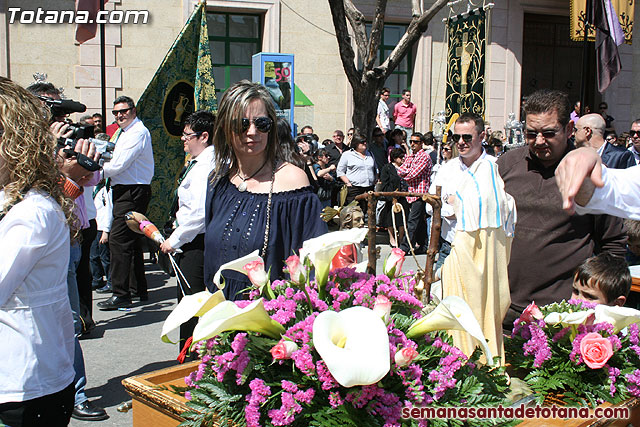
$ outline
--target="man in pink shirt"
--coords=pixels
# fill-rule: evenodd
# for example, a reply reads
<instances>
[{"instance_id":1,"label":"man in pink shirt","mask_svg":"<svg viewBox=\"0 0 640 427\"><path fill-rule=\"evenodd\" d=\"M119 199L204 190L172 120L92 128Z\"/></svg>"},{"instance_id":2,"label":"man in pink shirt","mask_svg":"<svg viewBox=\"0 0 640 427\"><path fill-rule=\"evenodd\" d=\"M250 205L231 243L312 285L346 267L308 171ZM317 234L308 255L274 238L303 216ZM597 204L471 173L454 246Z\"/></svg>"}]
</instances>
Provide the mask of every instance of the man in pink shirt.
<instances>
[{"instance_id":1,"label":"man in pink shirt","mask_svg":"<svg viewBox=\"0 0 640 427\"><path fill-rule=\"evenodd\" d=\"M405 130L407 137L407 141L409 140L413 131L415 123L416 107L411 101L411 91L408 89L404 89L402 93L402 100L394 105L393 119L395 123L395 128Z\"/></svg>"}]
</instances>

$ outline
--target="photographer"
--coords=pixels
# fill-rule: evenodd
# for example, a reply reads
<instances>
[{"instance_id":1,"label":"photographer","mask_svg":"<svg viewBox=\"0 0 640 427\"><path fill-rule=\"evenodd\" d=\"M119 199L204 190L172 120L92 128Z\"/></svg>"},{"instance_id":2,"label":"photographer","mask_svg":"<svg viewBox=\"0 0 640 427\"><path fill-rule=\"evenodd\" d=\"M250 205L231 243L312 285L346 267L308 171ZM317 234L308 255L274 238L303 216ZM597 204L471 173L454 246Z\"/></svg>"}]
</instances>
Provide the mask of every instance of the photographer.
<instances>
[{"instance_id":1,"label":"photographer","mask_svg":"<svg viewBox=\"0 0 640 427\"><path fill-rule=\"evenodd\" d=\"M79 155L75 154L66 147L61 145L60 141L73 136L74 133L92 137L91 133L85 134L65 121L69 111L59 107L55 102L61 99L59 90L51 83L39 82L26 87L28 91L40 98L44 105L45 112L50 108L54 119L49 128L58 143L56 161L59 171L67 178L64 187L65 193L74 199L75 203L74 211L82 238L82 243L74 239L69 249L67 280L68 294L72 312L75 337L75 348L74 367L76 375L74 380L75 390L75 400L72 416L77 419L86 420L102 420L108 418L106 412L89 401L85 393L86 381L85 365L82 351L78 338L86 326L93 324L90 314L92 305L91 284L91 276L89 266L89 249L97 231L95 220L89 221L83 187L95 185L99 180L99 172L89 170L78 163ZM78 139L75 145L76 153L90 153L90 157L84 160L99 159L92 144L83 139ZM70 101L65 104L75 107L80 104ZM81 305L81 299L84 304L84 310Z\"/></svg>"},{"instance_id":2,"label":"photographer","mask_svg":"<svg viewBox=\"0 0 640 427\"><path fill-rule=\"evenodd\" d=\"M67 425L73 409L74 381L74 346L73 323L66 282L70 240L70 229L74 225L73 202L64 196L54 158L56 143L43 117L41 103L25 90L6 78L0 77L0 204L0 236L3 242L12 242L0 246L0 340L3 344L4 361L0 366L0 423L13 426ZM69 162L66 170L70 177L80 179L84 173ZM88 146L82 145L84 153L89 154Z\"/></svg>"}]
</instances>

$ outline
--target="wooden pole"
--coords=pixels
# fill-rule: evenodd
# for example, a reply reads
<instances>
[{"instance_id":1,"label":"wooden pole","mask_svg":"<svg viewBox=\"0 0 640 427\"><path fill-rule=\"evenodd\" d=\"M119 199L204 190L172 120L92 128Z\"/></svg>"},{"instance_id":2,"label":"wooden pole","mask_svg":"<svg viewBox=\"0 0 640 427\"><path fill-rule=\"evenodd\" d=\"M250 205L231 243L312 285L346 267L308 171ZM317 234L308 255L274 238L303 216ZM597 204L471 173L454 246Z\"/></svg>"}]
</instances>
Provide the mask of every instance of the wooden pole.
<instances>
[{"instance_id":1,"label":"wooden pole","mask_svg":"<svg viewBox=\"0 0 640 427\"><path fill-rule=\"evenodd\" d=\"M376 192L372 191L355 197L355 201L367 200L368 204L367 210L368 216L368 257L367 272L371 274L376 274L376 270L377 254L375 241L376 233L375 210L376 202L379 197L421 197L424 201L432 206L433 210L431 233L427 255L427 264L425 270L426 275L425 280L425 290L427 290L427 299L429 298L430 286L433 276L432 268L436 254L438 250L441 226L441 212L440 187L437 187L436 194L404 192L397 191L391 192Z\"/></svg>"},{"instance_id":2,"label":"wooden pole","mask_svg":"<svg viewBox=\"0 0 640 427\"><path fill-rule=\"evenodd\" d=\"M368 192L367 197L368 207L367 211L368 219L368 256L367 273L375 275L376 273L376 265L377 261L376 246L376 217L375 219L376 198L373 192Z\"/></svg>"},{"instance_id":3,"label":"wooden pole","mask_svg":"<svg viewBox=\"0 0 640 427\"><path fill-rule=\"evenodd\" d=\"M436 196L438 197L437 206L432 205L433 209L430 237L427 253L425 269L423 300L424 298L427 304L430 300L430 291L434 276L433 271L433 266L435 261L435 257L438 251L441 231L441 211L442 201L440 200L441 192L441 186L436 186Z\"/></svg>"}]
</instances>

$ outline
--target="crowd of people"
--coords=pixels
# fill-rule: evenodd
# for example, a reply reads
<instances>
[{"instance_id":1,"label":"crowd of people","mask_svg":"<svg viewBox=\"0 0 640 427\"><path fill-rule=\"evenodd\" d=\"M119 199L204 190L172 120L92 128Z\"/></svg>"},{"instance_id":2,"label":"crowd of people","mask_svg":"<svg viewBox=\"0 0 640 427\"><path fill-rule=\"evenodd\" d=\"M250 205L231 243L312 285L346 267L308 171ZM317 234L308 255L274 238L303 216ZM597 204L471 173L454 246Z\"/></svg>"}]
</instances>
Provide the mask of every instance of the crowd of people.
<instances>
[{"instance_id":1,"label":"crowd of people","mask_svg":"<svg viewBox=\"0 0 640 427\"><path fill-rule=\"evenodd\" d=\"M481 116L465 112L458 117L444 141L437 141L431 132L420 132L415 125L416 108L407 89L393 109L388 106L389 88L380 91L375 127L368 136L360 129L338 130L321 142L311 126L304 126L294 139L289 123L277 117L269 92L260 84L242 81L231 86L220 99L217 112L196 111L185 118L181 140L188 159L178 177L160 251L173 257L179 269L177 299L205 290L222 289L227 300L245 299L250 283L246 275L228 269L218 272L229 262L257 251L269 267L272 281L282 276L285 258L298 251L304 241L328 232L320 213L325 206L338 206L340 189L346 187L346 205L368 191L407 191L410 196L380 199L375 209L377 225L388 233L390 245L417 255L426 252L432 211L420 195L441 190L441 233L435 273L439 278L457 231L456 202L462 178L472 176L480 163L497 169L507 192L516 200L517 220L508 266L511 306L503 322L505 333L532 300L541 305L573 297L611 305L638 304L629 293L631 282L625 258L631 263L639 261L640 223L640 120L631 123L629 150L608 135L614 119L606 114L606 104L600 106L601 112L580 116L565 93L543 89L529 96L524 104L526 146L506 151L502 132L492 132ZM52 420L53 425L66 425L71 417L93 421L107 418L106 412L87 399L85 363L79 339L92 328L93 291L113 294L96 305L101 310L116 310L149 300L142 256L143 237L129 228L125 214L133 210L144 215L150 201L154 164L151 135L137 115L133 98L118 96L113 106L114 123L107 127L100 115L83 117L81 122L115 144L111 160L93 168L100 158L93 143L80 137L70 146L71 129L63 116L51 117L46 100L61 98L53 84L40 82L25 89L0 76L0 235L13 243L0 249L4 262L0 274L0 335L8 345L8 361L1 369L5 381L0 389L0 422L14 426L38 425L38 419ZM180 328L180 348L188 341L196 323L194 319ZM366 201L360 200L361 211L367 212Z\"/></svg>"}]
</instances>

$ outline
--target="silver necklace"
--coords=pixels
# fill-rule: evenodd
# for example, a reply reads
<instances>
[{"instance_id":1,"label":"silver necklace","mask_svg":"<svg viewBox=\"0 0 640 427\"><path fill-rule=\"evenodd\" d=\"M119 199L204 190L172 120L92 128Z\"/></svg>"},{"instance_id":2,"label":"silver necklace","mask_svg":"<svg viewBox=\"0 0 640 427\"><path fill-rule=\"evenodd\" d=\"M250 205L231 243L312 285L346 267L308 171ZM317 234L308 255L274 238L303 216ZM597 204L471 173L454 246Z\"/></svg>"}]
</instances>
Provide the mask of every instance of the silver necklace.
<instances>
[{"instance_id":1,"label":"silver necklace","mask_svg":"<svg viewBox=\"0 0 640 427\"><path fill-rule=\"evenodd\" d=\"M268 160L267 158L265 161L259 169L254 172L251 176L245 178L240 175L239 167L236 176L237 176L243 181L238 185L237 189L241 192L245 192L247 189L247 185L246 181L253 178L254 177L263 169L266 164Z\"/></svg>"}]
</instances>

